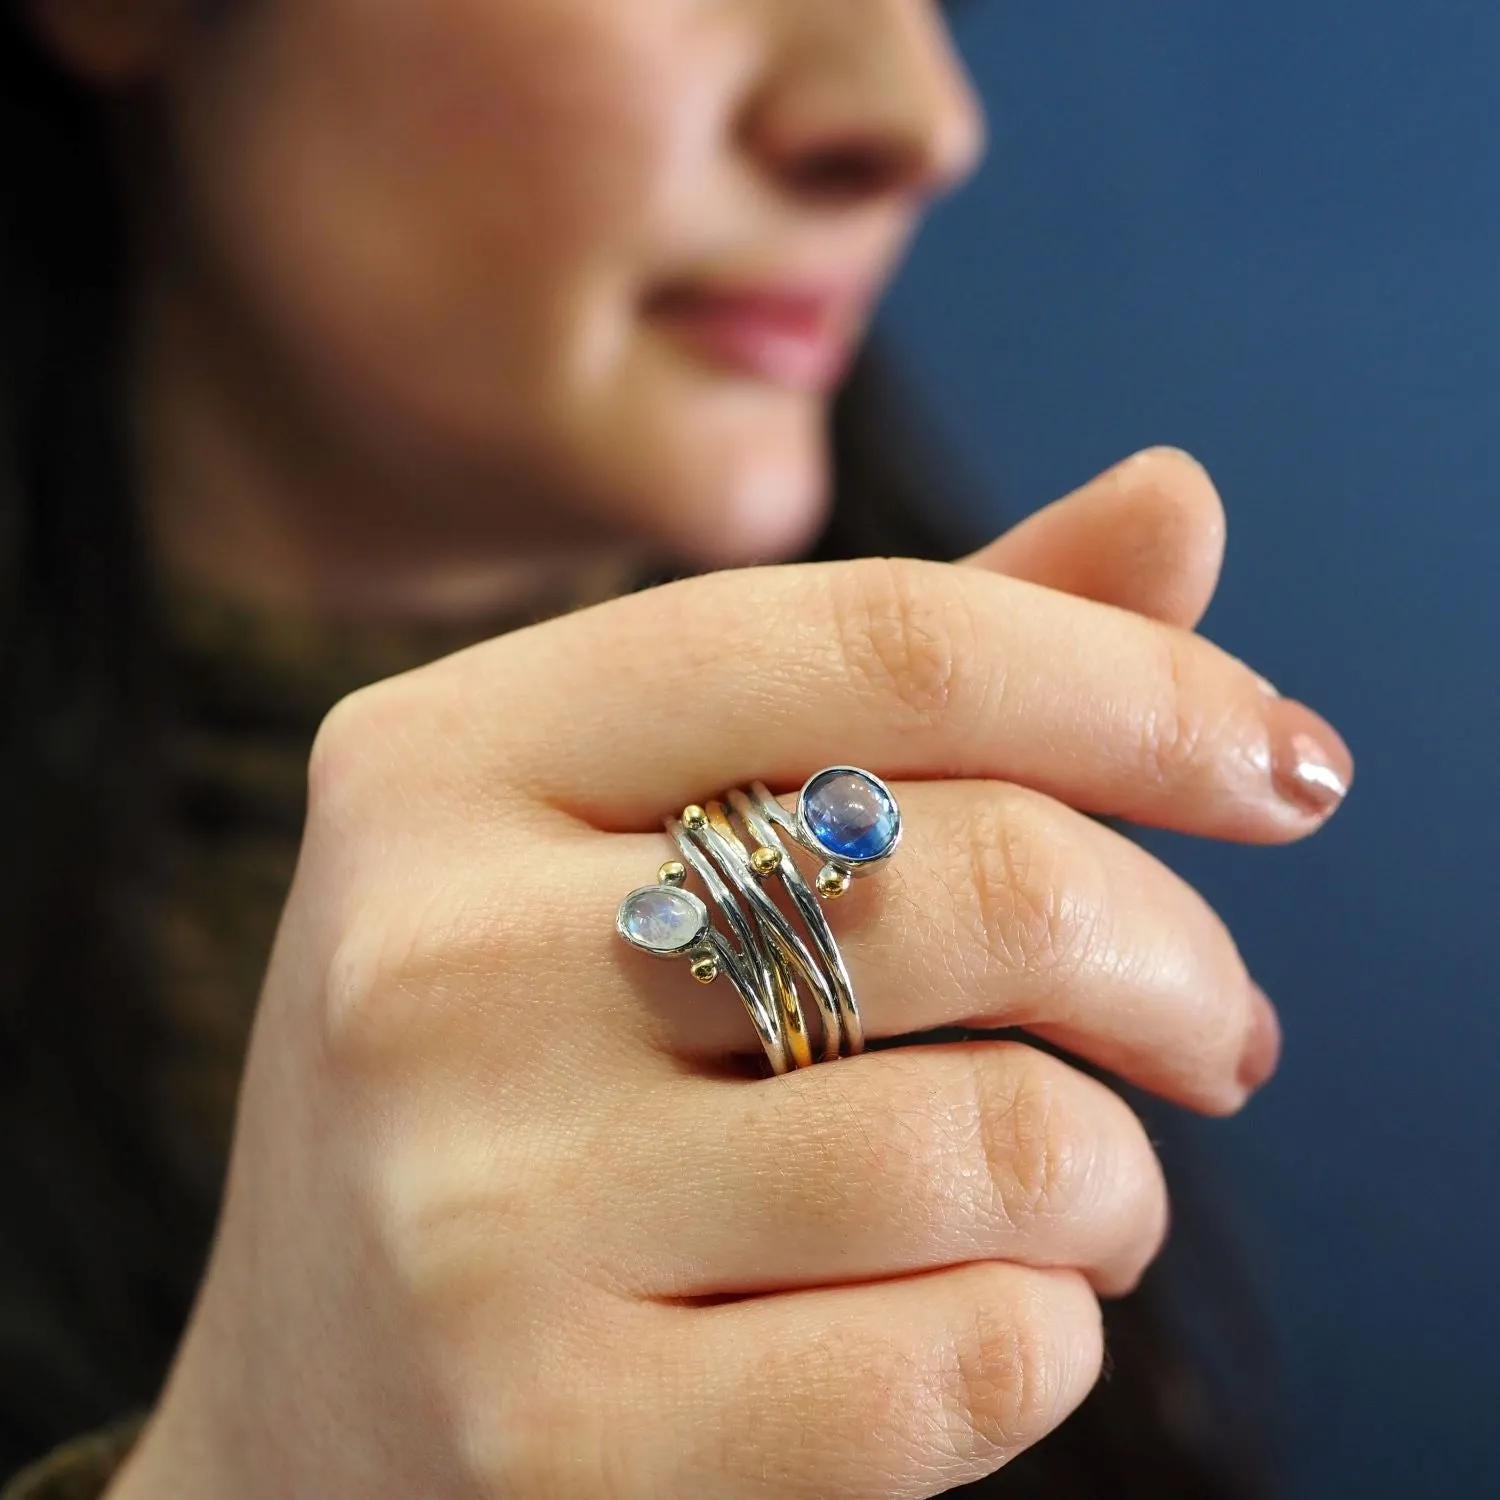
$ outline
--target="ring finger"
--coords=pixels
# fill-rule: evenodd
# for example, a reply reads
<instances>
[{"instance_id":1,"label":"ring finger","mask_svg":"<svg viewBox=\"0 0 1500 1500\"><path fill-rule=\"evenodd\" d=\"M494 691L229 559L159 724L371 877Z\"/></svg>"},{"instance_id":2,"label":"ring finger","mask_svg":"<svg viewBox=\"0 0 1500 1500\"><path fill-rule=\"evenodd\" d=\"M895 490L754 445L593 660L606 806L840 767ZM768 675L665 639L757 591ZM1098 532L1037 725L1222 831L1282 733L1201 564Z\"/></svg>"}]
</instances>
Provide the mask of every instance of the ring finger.
<instances>
[{"instance_id":1,"label":"ring finger","mask_svg":"<svg viewBox=\"0 0 1500 1500\"><path fill-rule=\"evenodd\" d=\"M1171 1100L1213 1113L1236 1110L1274 1064L1276 1024L1222 922L1194 889L1130 840L1042 794L1003 782L897 782L905 832L897 857L825 910L853 981L867 1037L889 1037L949 1026L1024 1026ZM629 951L611 934L632 998L672 1053L707 1058L758 1048L750 1021L724 978L714 984L712 1004L685 971ZM568 858L589 854L599 865L593 889L622 893L649 880L662 860L676 856L665 835L581 835Z\"/></svg>"}]
</instances>

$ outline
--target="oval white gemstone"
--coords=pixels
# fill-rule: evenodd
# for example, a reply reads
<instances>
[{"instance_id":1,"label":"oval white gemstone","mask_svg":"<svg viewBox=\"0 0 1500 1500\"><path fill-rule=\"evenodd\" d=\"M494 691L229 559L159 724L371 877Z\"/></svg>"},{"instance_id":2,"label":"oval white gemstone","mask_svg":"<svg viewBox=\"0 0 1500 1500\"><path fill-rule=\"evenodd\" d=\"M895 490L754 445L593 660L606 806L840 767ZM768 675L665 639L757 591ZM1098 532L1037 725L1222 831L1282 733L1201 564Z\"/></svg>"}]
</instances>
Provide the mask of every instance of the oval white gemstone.
<instances>
[{"instance_id":1,"label":"oval white gemstone","mask_svg":"<svg viewBox=\"0 0 1500 1500\"><path fill-rule=\"evenodd\" d=\"M708 926L707 908L697 896L678 888L658 885L639 889L626 897L620 908L619 928L628 941L649 952L665 954L678 953L690 947L704 935Z\"/></svg>"}]
</instances>

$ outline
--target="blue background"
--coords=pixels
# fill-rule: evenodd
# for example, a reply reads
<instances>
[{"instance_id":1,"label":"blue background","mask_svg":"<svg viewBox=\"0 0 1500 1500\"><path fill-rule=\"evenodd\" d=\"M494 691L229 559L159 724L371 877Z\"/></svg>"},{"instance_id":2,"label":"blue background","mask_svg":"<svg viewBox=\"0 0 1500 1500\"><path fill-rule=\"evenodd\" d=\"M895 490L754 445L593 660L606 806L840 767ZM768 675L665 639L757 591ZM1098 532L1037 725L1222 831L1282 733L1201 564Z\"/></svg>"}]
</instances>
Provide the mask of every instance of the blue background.
<instances>
[{"instance_id":1,"label":"blue background","mask_svg":"<svg viewBox=\"0 0 1500 1500\"><path fill-rule=\"evenodd\" d=\"M992 116L992 152L978 183L935 217L886 315L949 435L997 499L993 516L971 516L976 540L1139 447L1165 441L1189 448L1210 466L1230 507L1230 561L1206 631L1343 729L1359 759L1356 794L1325 834L1294 850L1245 850L1152 839L1223 911L1285 1018L1289 1046L1281 1076L1241 1120L1198 1127L1240 1192L1285 1360L1286 1488L1295 1500L1500 1494L1494 1439L1500 1367L1500 1013L1497 956L1500 589L1500 5L1494 0L1258 0L1053 0L962 9L957 32Z\"/></svg>"}]
</instances>

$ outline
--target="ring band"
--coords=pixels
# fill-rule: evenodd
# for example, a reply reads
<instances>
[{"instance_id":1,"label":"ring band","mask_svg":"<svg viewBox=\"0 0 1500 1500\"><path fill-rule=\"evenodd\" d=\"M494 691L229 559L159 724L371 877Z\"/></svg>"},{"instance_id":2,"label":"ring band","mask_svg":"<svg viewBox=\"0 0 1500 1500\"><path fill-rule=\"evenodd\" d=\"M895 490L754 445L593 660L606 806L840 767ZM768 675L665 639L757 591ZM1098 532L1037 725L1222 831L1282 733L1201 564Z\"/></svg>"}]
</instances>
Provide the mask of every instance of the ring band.
<instances>
[{"instance_id":1,"label":"ring band","mask_svg":"<svg viewBox=\"0 0 1500 1500\"><path fill-rule=\"evenodd\" d=\"M777 828L786 826L765 810L768 803L784 812L760 781L753 783L754 801L738 788L728 794L734 807L763 846L773 848L782 854L777 870L812 937L826 976L828 1003L822 1007L824 1023L824 1061L842 1055L854 1055L863 1050L863 1032L851 980L826 917L816 897L780 839Z\"/></svg>"},{"instance_id":2,"label":"ring band","mask_svg":"<svg viewBox=\"0 0 1500 1500\"><path fill-rule=\"evenodd\" d=\"M686 858L705 881L745 953L753 955L757 1006L752 1014L765 1046L768 1036L775 1037L775 1047L765 1047L774 1071L780 1073L812 1063L805 1018L794 986L779 961L764 926L748 918L709 859L691 842L694 833L718 855L730 880L745 894L747 884L736 869L736 861L714 846L717 839L723 839L726 847L744 851L720 809L717 821L713 815L718 804L710 803L708 811L696 807L684 811L703 816L666 817L665 826ZM748 883L751 893L758 893L752 878Z\"/></svg>"},{"instance_id":3,"label":"ring band","mask_svg":"<svg viewBox=\"0 0 1500 1500\"><path fill-rule=\"evenodd\" d=\"M833 766L812 775L801 789L794 814L788 814L760 779L724 795L756 845L748 851L720 799L692 805L662 821L684 859L662 864L656 885L637 888L622 900L616 916L617 933L633 946L659 957L690 956L694 978L706 984L725 971L738 991L775 1074L810 1065L813 1059L798 990L799 978L813 992L823 1020L823 1062L863 1051L863 1030L850 976L818 897L830 902L895 852L902 830L899 805L884 781L853 766ZM765 888L765 882L778 873L812 941L810 946ZM685 887L689 869L696 871L731 931L732 940L712 927L707 903ZM781 835L822 861L813 893Z\"/></svg>"},{"instance_id":4,"label":"ring band","mask_svg":"<svg viewBox=\"0 0 1500 1500\"><path fill-rule=\"evenodd\" d=\"M770 966L762 966L760 945L742 924L737 908L716 872L684 835L677 840L684 858L698 872L740 940L737 947L712 927L708 905L695 893L682 889L688 871L684 865L669 861L660 868L658 883L633 889L621 902L615 919L618 934L636 948L657 958L689 957L694 978L706 984L726 972L742 1000L775 1072L784 1072L794 1065L783 1023L770 1001L776 984Z\"/></svg>"},{"instance_id":5,"label":"ring band","mask_svg":"<svg viewBox=\"0 0 1500 1500\"><path fill-rule=\"evenodd\" d=\"M890 858L901 841L903 826L898 802L884 780L856 766L834 766L813 774L799 791L795 814L790 816L761 780L752 782L753 804L740 790L728 794L749 825L764 842L782 830L797 844L824 861L816 885L825 902L837 899L846 892L852 879L864 876ZM856 1055L864 1049L863 1028L850 976L823 909L790 857L782 859L780 869L791 896L821 953L835 994L843 1055Z\"/></svg>"},{"instance_id":6,"label":"ring band","mask_svg":"<svg viewBox=\"0 0 1500 1500\"><path fill-rule=\"evenodd\" d=\"M720 801L711 801L706 808L708 821L700 833L730 872L772 948L772 957L793 988L799 975L812 991L823 1020L823 1061L832 1060L839 1055L843 1028L838 991L820 963L821 954L813 952L764 887L763 881L772 873L785 873L790 862L774 833L769 840L760 837L762 829L746 823L757 840L757 851L767 847L780 856L773 867L767 858L759 868L732 827ZM731 790L728 794L738 810L743 794Z\"/></svg>"}]
</instances>

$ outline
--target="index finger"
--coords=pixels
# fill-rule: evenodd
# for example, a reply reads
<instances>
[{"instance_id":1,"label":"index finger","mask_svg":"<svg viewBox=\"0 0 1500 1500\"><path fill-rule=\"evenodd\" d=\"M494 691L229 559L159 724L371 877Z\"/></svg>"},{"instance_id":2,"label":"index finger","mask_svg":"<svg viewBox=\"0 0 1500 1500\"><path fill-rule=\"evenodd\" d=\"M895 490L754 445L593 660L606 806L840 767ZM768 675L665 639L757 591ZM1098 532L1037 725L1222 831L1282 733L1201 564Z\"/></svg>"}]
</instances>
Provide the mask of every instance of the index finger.
<instances>
[{"instance_id":1,"label":"index finger","mask_svg":"<svg viewBox=\"0 0 1500 1500\"><path fill-rule=\"evenodd\" d=\"M1028 785L1085 811L1199 834L1252 842L1286 842L1316 829L1341 801L1352 776L1352 758L1337 733L1309 708L1275 695L1248 667L1194 633L987 571L906 557L754 567L681 579L586 609L453 657L482 734L493 742L515 784L601 829L641 830L657 825L664 812L758 776L777 789L794 788L822 765L858 763L886 778L999 778Z\"/></svg>"}]
</instances>

